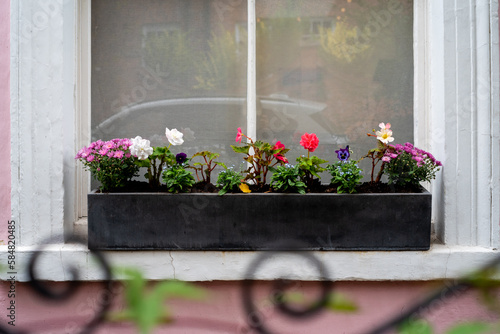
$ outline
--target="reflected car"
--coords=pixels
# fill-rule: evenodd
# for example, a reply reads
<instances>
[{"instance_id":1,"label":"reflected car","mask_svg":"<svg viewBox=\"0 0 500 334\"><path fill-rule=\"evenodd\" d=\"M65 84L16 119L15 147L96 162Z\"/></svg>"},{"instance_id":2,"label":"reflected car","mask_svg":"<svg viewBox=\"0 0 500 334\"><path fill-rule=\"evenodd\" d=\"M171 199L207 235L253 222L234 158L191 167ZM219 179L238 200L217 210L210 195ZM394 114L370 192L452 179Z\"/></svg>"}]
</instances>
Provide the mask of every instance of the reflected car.
<instances>
[{"instance_id":1,"label":"reflected car","mask_svg":"<svg viewBox=\"0 0 500 334\"><path fill-rule=\"evenodd\" d=\"M192 154L202 150L209 150L225 154L235 142L236 130L239 126L245 131L247 122L246 109L246 99L242 97L196 97L188 98L167 99L142 103L122 108L119 112L100 123L92 131L92 139L108 140L114 138L131 138L139 135L150 140L152 146L168 145L165 135L165 127L175 128L184 133L185 143L183 147L184 152ZM310 101L292 99L282 95L274 95L267 97L259 97L257 103L257 139L272 143L279 140L289 147L298 144L303 133L316 133L321 145L336 146L345 144L348 139L344 136L338 136L333 132L323 114L327 104Z\"/></svg>"}]
</instances>

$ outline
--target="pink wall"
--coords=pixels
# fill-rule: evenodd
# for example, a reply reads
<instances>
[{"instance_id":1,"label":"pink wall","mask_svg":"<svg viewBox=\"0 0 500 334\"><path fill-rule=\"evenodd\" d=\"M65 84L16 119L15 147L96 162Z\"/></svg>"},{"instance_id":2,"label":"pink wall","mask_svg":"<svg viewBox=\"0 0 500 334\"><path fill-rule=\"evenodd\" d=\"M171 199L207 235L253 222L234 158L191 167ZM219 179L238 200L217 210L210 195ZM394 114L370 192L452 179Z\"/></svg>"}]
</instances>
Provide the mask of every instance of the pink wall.
<instances>
[{"instance_id":1,"label":"pink wall","mask_svg":"<svg viewBox=\"0 0 500 334\"><path fill-rule=\"evenodd\" d=\"M0 176L0 244L6 240L7 222L11 218L10 201L11 180L10 175L10 106L10 87L9 83L10 79L10 1L6 0L0 1Z\"/></svg>"},{"instance_id":2,"label":"pink wall","mask_svg":"<svg viewBox=\"0 0 500 334\"><path fill-rule=\"evenodd\" d=\"M337 282L334 289L355 302L359 309L356 313L335 313L326 311L310 319L290 319L283 316L266 301L273 287L271 282L263 282L258 284L255 301L262 306L260 310L265 322L273 332L282 334L303 333L319 334L326 333L342 333L349 334L364 333L406 310L420 298L423 298L443 284L434 282ZM206 301L175 301L168 304L175 317L175 322L168 326L162 326L158 333L222 334L227 333L235 334L254 333L247 331L246 316L241 305L241 284L237 282L208 282L196 284L210 292ZM24 284L18 284L16 299L16 330L29 329L35 332L61 332L84 323L92 316L99 305L101 288L97 283L86 283L82 291L67 303L49 303L40 299ZM442 333L456 323L475 320L499 320L495 316L480 305L478 293L474 291L454 298L438 300L424 312L425 318L433 324L436 333ZM137 333L131 325L126 323L114 324L107 323L99 327L98 333ZM307 295L314 295L318 286L314 283L306 283L302 282L292 286L291 291L299 291ZM124 308L119 296L115 301L113 309L118 311ZM6 294L0 291L0 306L5 311ZM0 313L1 325L6 325L6 311ZM62 283L52 283L52 286L63 287ZM0 290L7 290L7 285L3 283ZM120 285L116 290L118 294L123 291Z\"/></svg>"},{"instance_id":3,"label":"pink wall","mask_svg":"<svg viewBox=\"0 0 500 334\"><path fill-rule=\"evenodd\" d=\"M265 308L263 312L269 325L281 333L359 333L373 327L388 317L396 315L431 290L434 283L416 282L336 282L336 289L355 301L361 310L353 314L337 314L326 312L310 320L298 321L285 320L273 309ZM170 327L164 327L158 332L202 334L219 333L245 333L245 315L241 309L240 282L209 282L198 284L211 292L208 302L194 302L176 301L172 307L177 321ZM18 283L16 289L16 329L31 328L37 331L70 329L85 320L99 303L99 285L95 283L85 283L81 292L67 304L52 304L37 298L27 285ZM0 240L6 240L6 222L10 217L10 170L9 63L10 59L9 40L9 26L10 0L0 0L0 201ZM459 297L435 303L426 313L427 319L431 320L440 333L454 323L461 321L483 319L491 319L493 315L477 304L479 299L476 293L469 293ZM6 308L9 304L8 292L10 284L0 281L0 308L5 311L0 313L0 324L6 325ZM129 325L105 325L97 333L137 333ZM263 282L258 285L259 300L264 301L272 283ZM297 287L306 292L312 291L314 286L309 283L302 283ZM119 309L124 306L117 297L114 308ZM52 283L53 286L62 287L63 283Z\"/></svg>"}]
</instances>

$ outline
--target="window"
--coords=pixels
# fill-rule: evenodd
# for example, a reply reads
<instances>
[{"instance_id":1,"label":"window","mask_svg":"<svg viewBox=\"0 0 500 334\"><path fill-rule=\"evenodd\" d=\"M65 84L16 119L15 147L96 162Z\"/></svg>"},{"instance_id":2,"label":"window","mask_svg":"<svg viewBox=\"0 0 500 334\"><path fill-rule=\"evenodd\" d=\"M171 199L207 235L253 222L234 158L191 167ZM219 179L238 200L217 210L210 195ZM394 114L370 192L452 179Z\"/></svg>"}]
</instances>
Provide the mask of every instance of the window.
<instances>
[{"instance_id":1,"label":"window","mask_svg":"<svg viewBox=\"0 0 500 334\"><path fill-rule=\"evenodd\" d=\"M304 132L317 133L321 145L315 153L324 158L334 160L335 150L348 144L359 158L376 144L365 134L382 122L391 121L399 143L413 140L413 0L359 2L323 0L314 2L280 0L256 1L249 13L246 0L227 4L220 1L187 0L182 2L170 0L151 0L138 2L133 0L92 0L92 140L141 135L157 146L166 144L165 127L176 128L185 134L185 143L179 149L190 155L205 149L221 153L223 160L239 168L242 158L231 150L237 128L256 128L256 133L252 137L273 143L279 140L291 149L288 155L291 162L304 151L299 144L300 137ZM255 44L248 37L248 16L255 10ZM255 49L255 62L247 62L248 49ZM255 110L247 108L247 100L256 96ZM256 85L252 86L247 73L256 76Z\"/></svg>"}]
</instances>

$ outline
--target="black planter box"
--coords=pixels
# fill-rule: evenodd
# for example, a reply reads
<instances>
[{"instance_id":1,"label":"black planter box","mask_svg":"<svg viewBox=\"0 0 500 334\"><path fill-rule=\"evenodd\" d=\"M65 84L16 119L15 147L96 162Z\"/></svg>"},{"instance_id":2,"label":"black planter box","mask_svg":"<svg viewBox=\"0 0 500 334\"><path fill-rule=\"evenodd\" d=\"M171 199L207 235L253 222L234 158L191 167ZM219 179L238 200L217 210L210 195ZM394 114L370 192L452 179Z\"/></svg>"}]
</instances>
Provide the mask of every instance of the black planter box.
<instances>
[{"instance_id":1,"label":"black planter box","mask_svg":"<svg viewBox=\"0 0 500 334\"><path fill-rule=\"evenodd\" d=\"M227 194L223 196L203 193L172 194L162 193L89 193L88 198L88 245L90 249L111 250L272 250L288 242L297 243L301 249L314 250L428 250L430 246L431 222L431 194L423 188L421 193L347 194L279 194L275 193L255 194Z\"/></svg>"}]
</instances>

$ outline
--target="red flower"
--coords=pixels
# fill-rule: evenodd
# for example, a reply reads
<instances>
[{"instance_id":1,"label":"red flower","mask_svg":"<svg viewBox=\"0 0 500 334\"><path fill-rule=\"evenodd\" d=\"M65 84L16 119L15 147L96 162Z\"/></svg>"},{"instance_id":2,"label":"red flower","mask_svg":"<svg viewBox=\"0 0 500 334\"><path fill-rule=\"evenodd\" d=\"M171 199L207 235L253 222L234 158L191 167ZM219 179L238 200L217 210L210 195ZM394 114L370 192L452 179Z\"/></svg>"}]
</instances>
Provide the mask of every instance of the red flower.
<instances>
[{"instance_id":1,"label":"red flower","mask_svg":"<svg viewBox=\"0 0 500 334\"><path fill-rule=\"evenodd\" d=\"M276 153L275 155L274 153L275 158L279 160L285 162L283 163L288 163L288 159L280 153ZM285 145L278 141L273 148L273 150L281 150L285 149Z\"/></svg>"},{"instance_id":2,"label":"red flower","mask_svg":"<svg viewBox=\"0 0 500 334\"><path fill-rule=\"evenodd\" d=\"M242 135L242 131L240 127L238 127L237 131L237 135L235 140L236 142L240 142L241 143L243 133Z\"/></svg>"},{"instance_id":3,"label":"red flower","mask_svg":"<svg viewBox=\"0 0 500 334\"><path fill-rule=\"evenodd\" d=\"M319 143L319 139L317 138L316 134L312 133L313 134L309 134L306 132L301 138L300 145L301 145L310 152L314 152L314 150L318 147Z\"/></svg>"}]
</instances>

